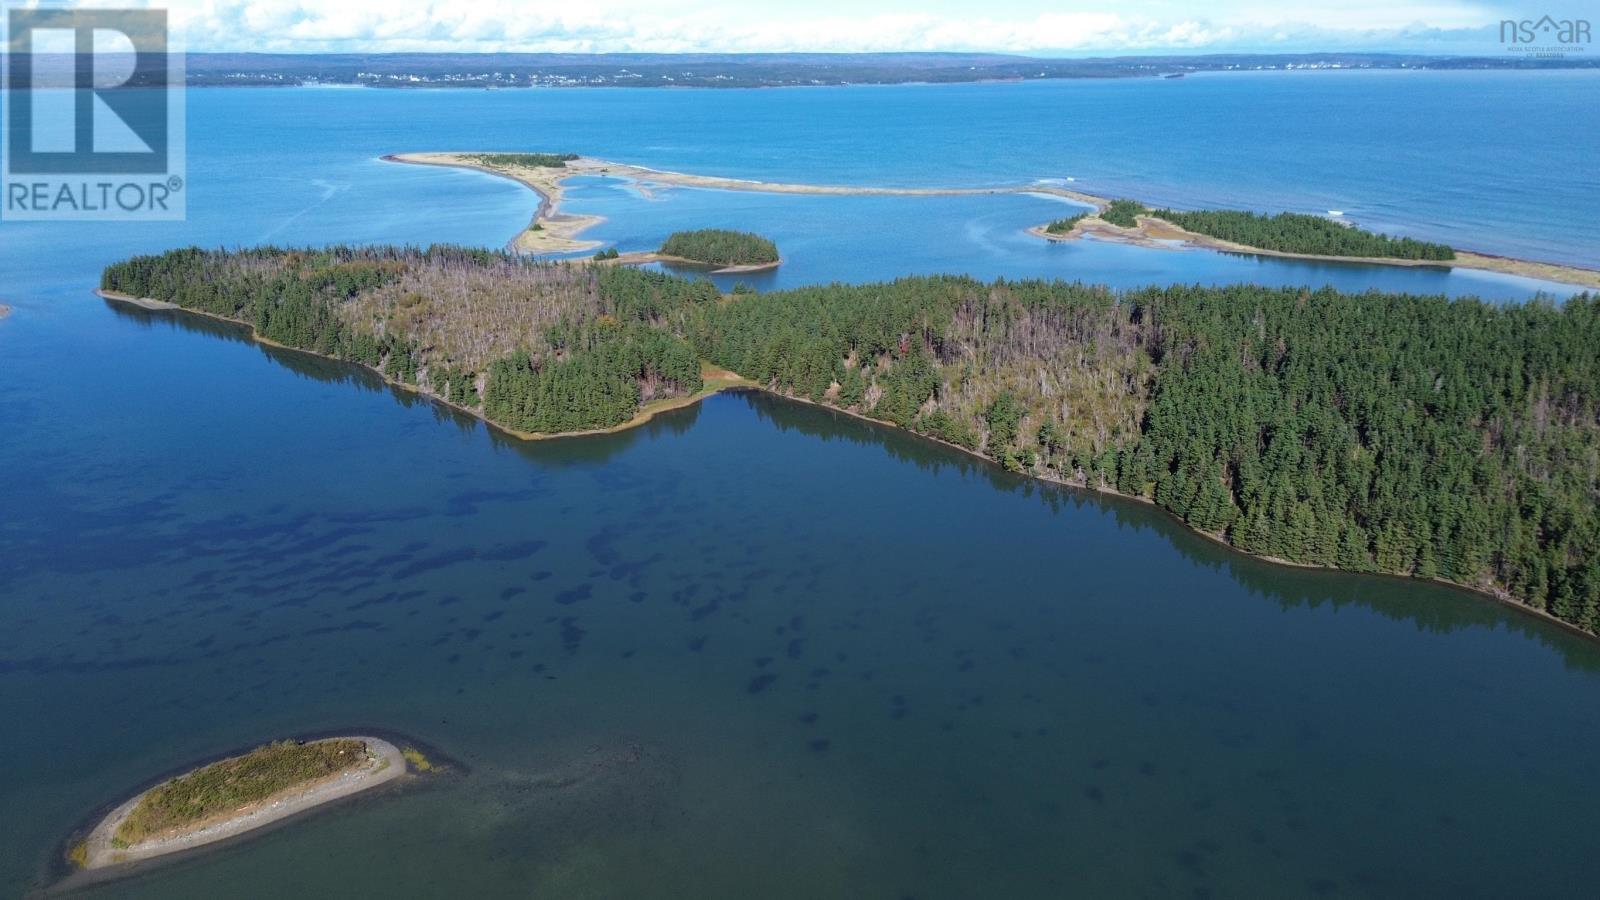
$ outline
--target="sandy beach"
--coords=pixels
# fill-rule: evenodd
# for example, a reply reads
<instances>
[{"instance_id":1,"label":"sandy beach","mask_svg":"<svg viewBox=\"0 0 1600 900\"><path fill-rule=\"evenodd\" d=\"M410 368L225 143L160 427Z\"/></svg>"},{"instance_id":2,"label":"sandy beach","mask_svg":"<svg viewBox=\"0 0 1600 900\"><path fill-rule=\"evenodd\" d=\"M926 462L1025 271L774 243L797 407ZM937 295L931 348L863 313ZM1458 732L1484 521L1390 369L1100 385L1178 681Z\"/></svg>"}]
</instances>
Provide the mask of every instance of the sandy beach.
<instances>
[{"instance_id":1,"label":"sandy beach","mask_svg":"<svg viewBox=\"0 0 1600 900\"><path fill-rule=\"evenodd\" d=\"M98 289L93 292L104 299L110 299L151 310L168 310L181 309L180 305L170 302L157 300L152 298L142 298Z\"/></svg>"},{"instance_id":2,"label":"sandy beach","mask_svg":"<svg viewBox=\"0 0 1600 900\"><path fill-rule=\"evenodd\" d=\"M657 262L696 267L714 274L734 274L767 271L778 268L782 263L782 259L768 263L719 266L679 256L651 251L640 251L620 254L616 257L597 261L602 264L621 265L633 265Z\"/></svg>"},{"instance_id":3,"label":"sandy beach","mask_svg":"<svg viewBox=\"0 0 1600 900\"><path fill-rule=\"evenodd\" d=\"M406 153L384 156L383 161L469 169L510 179L534 191L540 198L540 202L527 227L507 243L507 249L528 254L544 254L582 252L599 248L600 242L583 240L577 237L582 231L602 221L602 217L565 214L559 211L564 194L561 181L576 174L586 174L576 170L581 160L568 163L568 167L510 166L490 166L476 160L477 153Z\"/></svg>"},{"instance_id":4,"label":"sandy beach","mask_svg":"<svg viewBox=\"0 0 1600 900\"><path fill-rule=\"evenodd\" d=\"M196 827L161 836L124 848L114 846L111 839L148 792L143 792L120 805L94 828L85 841L81 868L89 870L154 858L203 846L234 837L316 807L386 783L405 774L406 764L400 750L388 741L373 737L354 737L366 743L370 759L360 766L315 782L300 785L239 809L224 818L201 823Z\"/></svg>"}]
</instances>

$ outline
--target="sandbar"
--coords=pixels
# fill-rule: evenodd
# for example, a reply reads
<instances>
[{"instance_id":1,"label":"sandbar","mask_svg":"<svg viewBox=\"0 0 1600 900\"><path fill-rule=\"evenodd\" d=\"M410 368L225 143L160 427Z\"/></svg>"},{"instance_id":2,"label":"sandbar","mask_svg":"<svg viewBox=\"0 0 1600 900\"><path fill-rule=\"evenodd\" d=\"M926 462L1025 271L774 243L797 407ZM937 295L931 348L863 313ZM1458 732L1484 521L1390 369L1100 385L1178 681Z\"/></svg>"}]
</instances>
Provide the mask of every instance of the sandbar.
<instances>
[{"instance_id":1,"label":"sandbar","mask_svg":"<svg viewBox=\"0 0 1600 900\"><path fill-rule=\"evenodd\" d=\"M577 235L604 218L560 213L564 180L576 176L614 176L631 180L647 193L652 186L677 186L707 189L764 193L841 196L952 196L1014 194L1043 194L1057 196L1099 209L1108 207L1110 200L1045 182L1024 185L985 187L905 187L826 185L760 181L667 171L589 157L579 157L560 167L487 164L483 157L515 154L502 151L396 153L382 157L384 161L469 169L515 180L535 191L542 200L527 229L507 243L509 249L527 253L554 253L577 252L599 248L599 242L581 240Z\"/></svg>"}]
</instances>

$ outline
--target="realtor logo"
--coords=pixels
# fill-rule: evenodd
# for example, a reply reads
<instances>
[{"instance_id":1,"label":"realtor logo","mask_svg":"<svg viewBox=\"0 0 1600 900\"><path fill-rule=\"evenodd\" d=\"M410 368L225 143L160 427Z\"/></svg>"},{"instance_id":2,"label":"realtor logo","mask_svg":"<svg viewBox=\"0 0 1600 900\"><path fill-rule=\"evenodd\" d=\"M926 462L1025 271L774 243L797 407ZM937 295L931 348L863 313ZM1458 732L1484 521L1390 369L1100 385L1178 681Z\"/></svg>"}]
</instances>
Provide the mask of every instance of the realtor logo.
<instances>
[{"instance_id":1,"label":"realtor logo","mask_svg":"<svg viewBox=\"0 0 1600 900\"><path fill-rule=\"evenodd\" d=\"M4 118L0 125L0 220L181 220L185 215L183 55L172 47L167 11L158 9L14 8L7 10L3 70Z\"/></svg>"},{"instance_id":2,"label":"realtor logo","mask_svg":"<svg viewBox=\"0 0 1600 900\"><path fill-rule=\"evenodd\" d=\"M1585 19L1557 19L1547 13L1538 19L1502 20L1499 29L1501 42L1507 51L1526 55L1536 58L1563 58L1572 53L1584 52L1591 39L1591 23Z\"/></svg>"}]
</instances>

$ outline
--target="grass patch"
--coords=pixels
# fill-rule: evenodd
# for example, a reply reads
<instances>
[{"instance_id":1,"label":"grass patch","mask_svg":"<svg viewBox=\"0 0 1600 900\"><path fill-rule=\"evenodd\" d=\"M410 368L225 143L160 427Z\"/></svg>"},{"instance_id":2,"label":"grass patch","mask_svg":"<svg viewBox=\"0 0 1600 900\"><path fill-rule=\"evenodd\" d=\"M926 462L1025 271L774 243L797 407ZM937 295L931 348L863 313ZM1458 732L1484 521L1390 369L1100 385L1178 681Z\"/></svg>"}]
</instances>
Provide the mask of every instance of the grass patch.
<instances>
[{"instance_id":1,"label":"grass patch","mask_svg":"<svg viewBox=\"0 0 1600 900\"><path fill-rule=\"evenodd\" d=\"M113 846L131 846L155 834L196 823L265 798L296 785L329 776L366 762L366 744L360 740L338 739L306 743L282 741L264 745L242 756L224 760L172 780L148 792L116 832Z\"/></svg>"},{"instance_id":2,"label":"grass patch","mask_svg":"<svg viewBox=\"0 0 1600 900\"><path fill-rule=\"evenodd\" d=\"M67 855L68 861L74 866L78 868L84 868L87 864L88 860L87 843L80 841L71 848Z\"/></svg>"},{"instance_id":3,"label":"grass patch","mask_svg":"<svg viewBox=\"0 0 1600 900\"><path fill-rule=\"evenodd\" d=\"M425 773L433 770L434 766L428 758L420 751L413 747L406 747L401 750L402 757L419 773Z\"/></svg>"}]
</instances>

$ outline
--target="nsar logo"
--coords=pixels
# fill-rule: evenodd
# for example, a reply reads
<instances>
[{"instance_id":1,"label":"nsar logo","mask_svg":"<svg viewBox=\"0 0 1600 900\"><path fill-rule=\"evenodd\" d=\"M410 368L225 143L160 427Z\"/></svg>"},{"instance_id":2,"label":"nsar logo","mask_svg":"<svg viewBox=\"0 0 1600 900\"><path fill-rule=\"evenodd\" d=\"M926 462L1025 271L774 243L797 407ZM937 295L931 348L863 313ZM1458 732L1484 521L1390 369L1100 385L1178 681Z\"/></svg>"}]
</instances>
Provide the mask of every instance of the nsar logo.
<instances>
[{"instance_id":1,"label":"nsar logo","mask_svg":"<svg viewBox=\"0 0 1600 900\"><path fill-rule=\"evenodd\" d=\"M1538 58L1562 58L1571 53L1582 52L1591 40L1591 23L1584 19L1557 19L1547 14L1538 19L1504 20L1500 22L1500 40L1509 52L1523 53Z\"/></svg>"}]
</instances>

